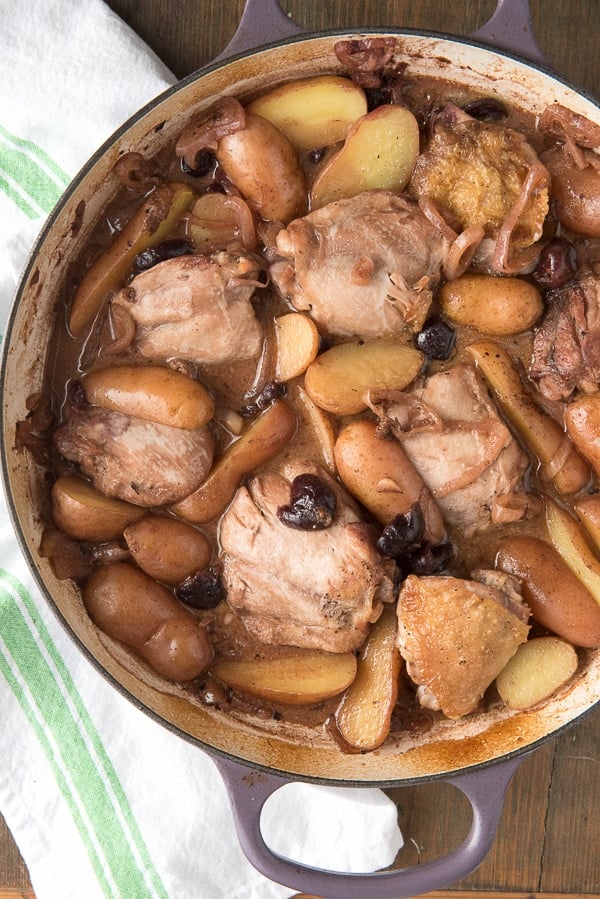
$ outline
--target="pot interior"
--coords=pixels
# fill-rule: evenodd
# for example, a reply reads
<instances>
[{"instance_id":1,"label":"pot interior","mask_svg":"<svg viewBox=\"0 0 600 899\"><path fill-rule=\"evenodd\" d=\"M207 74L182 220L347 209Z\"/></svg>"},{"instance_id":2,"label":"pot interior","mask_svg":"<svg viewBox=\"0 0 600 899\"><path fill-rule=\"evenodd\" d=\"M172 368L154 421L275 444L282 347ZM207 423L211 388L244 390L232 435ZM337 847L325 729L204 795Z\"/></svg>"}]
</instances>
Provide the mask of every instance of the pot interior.
<instances>
[{"instance_id":1,"label":"pot interior","mask_svg":"<svg viewBox=\"0 0 600 899\"><path fill-rule=\"evenodd\" d=\"M278 81L324 72L343 71L332 50L336 40L362 36L356 33L334 33L302 38L243 55L192 76L134 117L96 154L75 181L51 217L35 248L16 298L5 339L3 365L3 468L15 529L40 586L80 646L113 683L167 727L206 748L238 758L254 767L274 769L309 780L389 784L410 781L426 776L440 776L526 750L576 719L600 699L600 651L586 652L578 677L561 693L534 711L519 713L499 709L492 715L472 715L460 722L443 721L424 733L409 732L369 754L343 755L332 740L278 721L263 721L259 727L249 720L235 720L189 701L183 692L141 668L100 636L85 612L77 589L68 581L58 581L37 550L49 509L43 473L27 453L14 450L15 425L26 416L26 399L40 390L52 321L61 307L62 290L71 260L76 257L116 188L109 174L120 154L133 150L150 157L175 140L188 120L220 94L231 94L244 101ZM428 34L368 32L368 36L397 36L410 72L452 81L484 93L492 93L536 114L551 102L559 102L600 124L600 110L594 102L543 70L470 43Z\"/></svg>"}]
</instances>

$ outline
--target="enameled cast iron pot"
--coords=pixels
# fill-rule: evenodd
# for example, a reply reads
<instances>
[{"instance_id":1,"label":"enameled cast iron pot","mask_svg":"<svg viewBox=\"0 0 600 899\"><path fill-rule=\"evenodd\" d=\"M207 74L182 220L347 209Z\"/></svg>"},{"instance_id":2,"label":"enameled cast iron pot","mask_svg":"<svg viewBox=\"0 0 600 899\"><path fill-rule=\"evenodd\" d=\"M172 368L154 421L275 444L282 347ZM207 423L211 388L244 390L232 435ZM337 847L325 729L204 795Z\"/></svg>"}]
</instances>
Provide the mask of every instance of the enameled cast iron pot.
<instances>
[{"instance_id":1,"label":"enameled cast iron pot","mask_svg":"<svg viewBox=\"0 0 600 899\"><path fill-rule=\"evenodd\" d=\"M193 705L159 681L142 679L108 652L84 610L79 594L71 582L58 581L38 551L43 522L45 480L30 455L14 449L15 426L26 414L26 398L40 390L48 340L69 263L76 256L114 189L109 174L119 155L129 150L151 155L176 138L189 119L224 91L242 99L279 81L341 68L332 49L337 39L383 34L397 37L411 72L438 75L484 93L491 92L536 113L556 100L600 125L600 106L555 75L545 65L531 29L526 0L500 0L492 20L468 40L413 30L376 30L304 35L284 14L275 0L248 0L239 29L225 52L212 64L182 81L135 115L91 159L54 210L35 247L16 296L4 342L2 366L2 471L17 536L42 591L82 650L118 689L162 724L213 755L229 789L241 845L251 862L268 877L289 887L333 899L399 899L448 885L478 867L493 842L507 784L523 756L589 711L600 698L600 652L589 652L580 674L567 691L533 711L518 713L499 710L493 717L471 716L462 723L444 722L420 737L408 737L368 754L344 755L331 742L309 742L279 722L270 722L258 730ZM267 848L260 834L260 811L269 794L293 779L347 786L401 786L438 778L454 784L468 796L473 808L473 824L464 844L447 856L415 868L385 873L350 875L319 871L278 857Z\"/></svg>"}]
</instances>

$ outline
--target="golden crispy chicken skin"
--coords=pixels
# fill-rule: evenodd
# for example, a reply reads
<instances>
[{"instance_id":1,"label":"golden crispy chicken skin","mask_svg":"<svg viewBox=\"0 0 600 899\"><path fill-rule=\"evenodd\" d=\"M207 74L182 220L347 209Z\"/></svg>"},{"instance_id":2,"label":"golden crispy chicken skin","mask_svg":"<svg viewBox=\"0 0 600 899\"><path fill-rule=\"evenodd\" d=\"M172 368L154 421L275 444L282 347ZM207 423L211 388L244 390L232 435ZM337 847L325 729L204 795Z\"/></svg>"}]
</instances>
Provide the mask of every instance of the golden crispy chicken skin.
<instances>
[{"instance_id":1,"label":"golden crispy chicken skin","mask_svg":"<svg viewBox=\"0 0 600 899\"><path fill-rule=\"evenodd\" d=\"M486 690L527 637L529 610L522 603L517 580L510 576L491 571L475 573L479 580L465 580L447 576L417 577L411 574L404 582L398 598L398 646L407 666L407 672L418 687L418 697L422 705L441 710L447 718L457 719L474 711Z\"/></svg>"}]
</instances>

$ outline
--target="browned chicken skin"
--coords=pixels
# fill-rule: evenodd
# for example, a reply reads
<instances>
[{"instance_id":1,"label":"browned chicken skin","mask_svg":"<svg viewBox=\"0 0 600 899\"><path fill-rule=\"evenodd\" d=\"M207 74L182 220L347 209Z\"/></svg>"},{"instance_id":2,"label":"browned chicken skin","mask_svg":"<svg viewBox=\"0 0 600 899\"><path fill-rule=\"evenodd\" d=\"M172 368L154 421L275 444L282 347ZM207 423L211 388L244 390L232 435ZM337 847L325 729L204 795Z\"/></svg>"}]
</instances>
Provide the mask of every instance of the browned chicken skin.
<instances>
[{"instance_id":1,"label":"browned chicken skin","mask_svg":"<svg viewBox=\"0 0 600 899\"><path fill-rule=\"evenodd\" d=\"M373 408L401 443L405 451L429 488L448 524L458 526L466 537L489 525L494 515L494 506L498 499L519 490L521 479L527 464L527 458L499 416L487 391L478 380L474 366L458 364L452 368L426 378L410 390L377 398Z\"/></svg>"},{"instance_id":2,"label":"browned chicken skin","mask_svg":"<svg viewBox=\"0 0 600 899\"><path fill-rule=\"evenodd\" d=\"M262 345L262 333L250 301L255 288L259 270L257 263L249 257L222 252L212 257L197 255L183 256L167 260L138 275L113 298L113 305L126 311L138 326L133 345L142 356L153 359L181 358L200 364L212 364L250 358L258 355Z\"/></svg>"},{"instance_id":3,"label":"browned chicken skin","mask_svg":"<svg viewBox=\"0 0 600 899\"><path fill-rule=\"evenodd\" d=\"M418 687L418 695L422 705L442 711L447 718L459 718L472 712L477 706L486 690L527 637L529 610L522 603L517 579L491 571L473 573L477 579L467 580L443 576L417 577L411 574L404 582L398 600L398 646L407 666L407 672Z\"/></svg>"},{"instance_id":4,"label":"browned chicken skin","mask_svg":"<svg viewBox=\"0 0 600 899\"><path fill-rule=\"evenodd\" d=\"M396 333L408 326L415 331L420 330L430 306L433 288L439 279L444 247L442 236L411 201L382 190L363 192L355 197L334 202L290 223L277 237L277 250L287 261L272 265L272 277L282 293L296 309L308 311L321 329L331 334L371 338Z\"/></svg>"},{"instance_id":5,"label":"browned chicken skin","mask_svg":"<svg viewBox=\"0 0 600 899\"><path fill-rule=\"evenodd\" d=\"M312 464L296 465L282 475L267 473L253 478L248 485L240 488L221 522L220 537L223 554L223 577L231 606L236 609L250 633L262 642L339 652L355 649L362 644L370 623L379 617L382 602L392 600L391 564L376 553L370 526L361 520L353 503L342 488ZM334 521L329 528L314 531L298 530L286 526L278 519L277 510L290 502L290 484L297 473L315 472L333 486L337 499Z\"/></svg>"},{"instance_id":6,"label":"browned chicken skin","mask_svg":"<svg viewBox=\"0 0 600 899\"><path fill-rule=\"evenodd\" d=\"M68 420L54 432L53 441L59 452L67 459L79 464L84 473L90 477L95 487L107 496L119 498L141 506L151 507L175 502L189 495L205 478L212 463L214 444L212 433L206 426L193 430L170 427L93 406L70 409Z\"/></svg>"}]
</instances>

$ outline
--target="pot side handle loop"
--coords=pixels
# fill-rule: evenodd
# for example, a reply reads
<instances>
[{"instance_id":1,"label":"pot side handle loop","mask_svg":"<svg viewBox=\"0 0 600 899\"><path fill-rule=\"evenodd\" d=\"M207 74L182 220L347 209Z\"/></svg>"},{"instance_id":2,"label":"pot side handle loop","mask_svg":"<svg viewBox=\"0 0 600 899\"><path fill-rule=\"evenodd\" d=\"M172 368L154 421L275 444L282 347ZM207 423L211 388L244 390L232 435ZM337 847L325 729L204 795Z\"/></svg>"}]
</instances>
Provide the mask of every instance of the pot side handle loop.
<instances>
[{"instance_id":1,"label":"pot side handle loop","mask_svg":"<svg viewBox=\"0 0 600 899\"><path fill-rule=\"evenodd\" d=\"M249 51L276 40L293 38L303 33L304 29L299 26L285 13L277 0L246 0L241 18L235 33L228 44L215 60L220 62L236 54Z\"/></svg>"},{"instance_id":2,"label":"pot side handle loop","mask_svg":"<svg viewBox=\"0 0 600 899\"><path fill-rule=\"evenodd\" d=\"M530 8L528 0L498 0L495 12L486 24L469 36L474 39L479 40L498 49L516 53L532 61L547 65L547 62L538 44L531 19Z\"/></svg>"},{"instance_id":3,"label":"pot side handle loop","mask_svg":"<svg viewBox=\"0 0 600 899\"><path fill-rule=\"evenodd\" d=\"M508 759L498 764L444 779L465 794L471 804L473 816L471 828L464 842L457 849L442 857L415 867L369 874L348 874L314 868L283 857L271 851L264 841L260 829L260 818L263 805L271 794L291 781L283 777L253 770L230 759L214 758L225 784L232 807L238 838L242 849L250 863L269 879L295 890L330 899L404 899L447 886L474 871L484 860L494 842L506 790L522 758Z\"/></svg>"}]
</instances>

